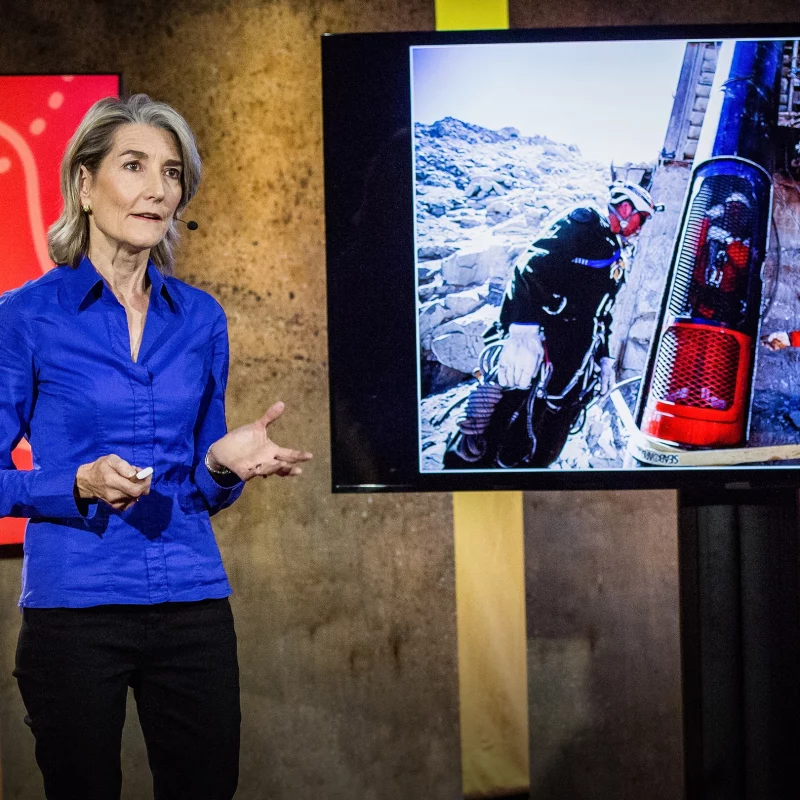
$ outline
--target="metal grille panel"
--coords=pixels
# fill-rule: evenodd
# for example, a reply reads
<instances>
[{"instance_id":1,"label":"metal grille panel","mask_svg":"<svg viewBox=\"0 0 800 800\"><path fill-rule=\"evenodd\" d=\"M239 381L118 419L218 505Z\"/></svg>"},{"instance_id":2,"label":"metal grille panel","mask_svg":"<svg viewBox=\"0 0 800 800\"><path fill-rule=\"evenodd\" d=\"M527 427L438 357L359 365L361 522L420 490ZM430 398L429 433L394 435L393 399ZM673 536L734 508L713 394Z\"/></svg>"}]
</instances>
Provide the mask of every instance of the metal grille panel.
<instances>
[{"instance_id":1,"label":"metal grille panel","mask_svg":"<svg viewBox=\"0 0 800 800\"><path fill-rule=\"evenodd\" d=\"M747 263L740 269L744 286L736 286L732 291L716 290L705 285L707 269L703 268L702 259L708 259L709 245L725 247L723 233L732 233L731 239L746 240L750 242L758 227L756 191L752 183L742 176L724 174L704 177L700 189L694 197L689 210L683 239L676 266L668 310L675 316L703 317L738 329L743 323L746 315L747 286L755 252L752 248L746 257ZM744 198L749 205L725 203L727 199L735 196ZM736 219L729 211L733 208L736 212ZM697 305L703 305L703 312L698 311Z\"/></svg>"},{"instance_id":2,"label":"metal grille panel","mask_svg":"<svg viewBox=\"0 0 800 800\"><path fill-rule=\"evenodd\" d=\"M674 326L667 330L663 336L656 364L652 389L652 398L690 407L723 411L728 410L734 403L740 350L739 342L733 336L712 329L690 326Z\"/></svg>"}]
</instances>

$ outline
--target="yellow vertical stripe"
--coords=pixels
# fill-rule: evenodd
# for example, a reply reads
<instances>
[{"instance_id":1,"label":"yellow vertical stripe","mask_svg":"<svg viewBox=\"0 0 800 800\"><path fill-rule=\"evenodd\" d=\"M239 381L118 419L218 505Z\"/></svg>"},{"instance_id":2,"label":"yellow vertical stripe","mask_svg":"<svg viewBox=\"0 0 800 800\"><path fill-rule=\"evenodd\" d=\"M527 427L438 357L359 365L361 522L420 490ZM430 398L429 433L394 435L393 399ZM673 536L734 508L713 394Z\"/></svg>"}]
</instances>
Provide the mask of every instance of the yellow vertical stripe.
<instances>
[{"instance_id":1,"label":"yellow vertical stripe","mask_svg":"<svg viewBox=\"0 0 800 800\"><path fill-rule=\"evenodd\" d=\"M521 492L454 493L455 566L458 639L459 685L463 794L468 797L490 796L501 792L514 793L526 790L529 784L528 723L525 604L523 551L523 505Z\"/></svg>"},{"instance_id":2,"label":"yellow vertical stripe","mask_svg":"<svg viewBox=\"0 0 800 800\"><path fill-rule=\"evenodd\" d=\"M525 613L523 509L521 492L459 493L453 495L462 769L462 786L465 797L478 797L523 791L529 787L527 648ZM501 29L509 27L508 0L435 0L437 30Z\"/></svg>"},{"instance_id":3,"label":"yellow vertical stripe","mask_svg":"<svg viewBox=\"0 0 800 800\"><path fill-rule=\"evenodd\" d=\"M508 29L509 23L508 0L435 0L436 20L436 30L468 30L491 29Z\"/></svg>"}]
</instances>

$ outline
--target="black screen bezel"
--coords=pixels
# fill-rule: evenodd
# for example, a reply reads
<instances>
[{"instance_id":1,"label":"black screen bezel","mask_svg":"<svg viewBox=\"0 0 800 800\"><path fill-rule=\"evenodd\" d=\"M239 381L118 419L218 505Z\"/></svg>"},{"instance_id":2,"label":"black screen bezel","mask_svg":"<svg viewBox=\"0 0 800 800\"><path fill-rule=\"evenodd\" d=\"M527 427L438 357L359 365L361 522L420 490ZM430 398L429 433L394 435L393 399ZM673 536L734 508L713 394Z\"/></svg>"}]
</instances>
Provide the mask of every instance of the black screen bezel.
<instances>
[{"instance_id":1,"label":"black screen bezel","mask_svg":"<svg viewBox=\"0 0 800 800\"><path fill-rule=\"evenodd\" d=\"M340 34L322 36L323 126L327 269L332 488L333 492L597 489L728 489L800 487L800 467L648 468L625 470L546 470L427 473L419 472L415 280L409 47L426 45L678 39L715 40L719 39L800 38L800 25L791 23L730 25L650 26L477 31Z\"/></svg>"}]
</instances>

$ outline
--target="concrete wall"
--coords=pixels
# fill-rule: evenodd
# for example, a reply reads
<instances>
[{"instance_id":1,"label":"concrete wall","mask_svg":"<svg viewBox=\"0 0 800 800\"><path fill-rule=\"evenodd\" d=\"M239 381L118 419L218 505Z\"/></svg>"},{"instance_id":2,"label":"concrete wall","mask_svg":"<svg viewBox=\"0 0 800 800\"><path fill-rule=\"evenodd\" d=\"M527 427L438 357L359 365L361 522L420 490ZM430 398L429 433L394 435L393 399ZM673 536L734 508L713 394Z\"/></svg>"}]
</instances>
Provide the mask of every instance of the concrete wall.
<instances>
[{"instance_id":1,"label":"concrete wall","mask_svg":"<svg viewBox=\"0 0 800 800\"><path fill-rule=\"evenodd\" d=\"M525 500L526 561L531 796L537 800L573 800L614 798L618 800L679 800L683 797L682 742L677 580L676 497L671 491L631 491L623 492L574 492L566 499L554 493L527 493Z\"/></svg>"},{"instance_id":2,"label":"concrete wall","mask_svg":"<svg viewBox=\"0 0 800 800\"><path fill-rule=\"evenodd\" d=\"M244 714L242 774L240 798L457 798L460 788L451 504L448 495L333 497L329 495L319 45L321 32L434 28L432 0L364 2L360 0L196 0L127 2L90 0L0 0L0 72L121 71L128 91L145 91L182 109L196 132L205 162L205 182L190 212L202 227L184 241L177 274L214 293L229 315L232 351L228 420L234 425L252 419L278 397L289 405L275 438L312 449L317 459L299 482L249 485L242 500L218 518L216 530L233 585L242 667ZM553 493L528 497L529 623L534 693L552 704L531 732L554 758L534 760L534 775L556 798L602 797L601 786L624 785L635 772L638 787L664 785L653 797L677 798L677 751L674 494L647 495L648 514L635 495L594 493L578 499ZM638 7L622 0L577 0L570 5L512 1L513 26L622 23L790 20L794 11L779 1L694 4L684 0ZM18 626L19 561L0 559L0 732L4 800L32 800L42 796L30 735L10 672ZM126 800L147 798L149 779L137 726L127 726L124 753ZM580 726L596 732L562 745L554 721L578 709ZM607 783L566 779L583 762L602 766ZM620 683L631 687L621 713L611 711ZM605 595L598 605L597 564L605 564ZM636 740L646 743L632 758L623 754ZM663 737L667 749L645 755ZM584 666L570 673L558 666L567 662ZM566 674L576 674L578 684L563 683ZM566 606L554 610L555 592ZM579 684L582 701L569 693ZM624 720L623 733L608 734ZM635 643L620 652L614 643Z\"/></svg>"}]
</instances>

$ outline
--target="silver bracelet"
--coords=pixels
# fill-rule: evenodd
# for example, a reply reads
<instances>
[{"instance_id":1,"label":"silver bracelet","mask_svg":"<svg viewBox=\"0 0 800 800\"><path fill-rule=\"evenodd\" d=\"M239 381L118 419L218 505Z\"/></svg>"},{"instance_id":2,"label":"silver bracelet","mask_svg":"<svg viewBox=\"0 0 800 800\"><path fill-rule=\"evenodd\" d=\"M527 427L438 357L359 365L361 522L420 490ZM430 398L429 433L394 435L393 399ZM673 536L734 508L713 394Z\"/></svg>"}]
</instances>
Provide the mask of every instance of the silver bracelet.
<instances>
[{"instance_id":1,"label":"silver bracelet","mask_svg":"<svg viewBox=\"0 0 800 800\"><path fill-rule=\"evenodd\" d=\"M205 456L204 462L206 467L210 474L218 476L228 476L232 474L232 470L228 469L227 467L223 467L219 469L213 469L209 461L210 447Z\"/></svg>"}]
</instances>

